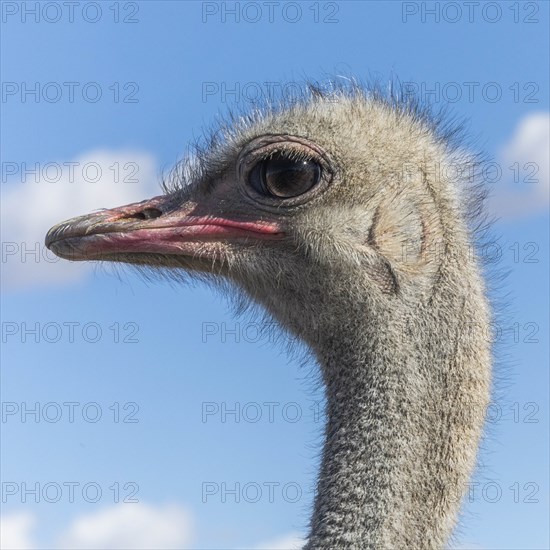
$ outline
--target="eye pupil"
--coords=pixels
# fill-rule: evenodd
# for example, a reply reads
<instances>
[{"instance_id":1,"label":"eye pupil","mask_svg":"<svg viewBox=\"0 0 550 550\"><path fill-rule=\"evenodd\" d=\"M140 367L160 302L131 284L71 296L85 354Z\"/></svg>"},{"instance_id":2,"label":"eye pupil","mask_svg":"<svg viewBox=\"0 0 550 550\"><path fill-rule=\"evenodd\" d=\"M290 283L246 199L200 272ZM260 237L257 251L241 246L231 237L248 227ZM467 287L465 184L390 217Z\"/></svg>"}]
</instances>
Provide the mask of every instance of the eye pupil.
<instances>
[{"instance_id":1,"label":"eye pupil","mask_svg":"<svg viewBox=\"0 0 550 550\"><path fill-rule=\"evenodd\" d=\"M297 160L289 158L279 154L259 162L251 171L249 179L250 183L255 190L266 195L279 198L291 198L305 193L319 182L321 175L321 168L317 163L311 160Z\"/></svg>"}]
</instances>

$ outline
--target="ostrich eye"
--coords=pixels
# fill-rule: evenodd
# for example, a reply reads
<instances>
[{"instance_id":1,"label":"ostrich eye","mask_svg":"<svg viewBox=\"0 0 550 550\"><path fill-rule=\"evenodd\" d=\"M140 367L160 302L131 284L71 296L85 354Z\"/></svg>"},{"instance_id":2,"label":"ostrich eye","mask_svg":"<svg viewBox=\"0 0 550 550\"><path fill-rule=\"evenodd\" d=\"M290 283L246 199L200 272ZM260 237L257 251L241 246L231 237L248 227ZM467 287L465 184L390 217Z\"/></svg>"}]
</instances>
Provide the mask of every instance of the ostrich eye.
<instances>
[{"instance_id":1,"label":"ostrich eye","mask_svg":"<svg viewBox=\"0 0 550 550\"><path fill-rule=\"evenodd\" d=\"M321 177L321 166L312 160L291 159L284 155L278 154L257 163L251 171L249 177L249 183L256 191L265 195L283 199L295 197L306 192L317 184Z\"/></svg>"}]
</instances>

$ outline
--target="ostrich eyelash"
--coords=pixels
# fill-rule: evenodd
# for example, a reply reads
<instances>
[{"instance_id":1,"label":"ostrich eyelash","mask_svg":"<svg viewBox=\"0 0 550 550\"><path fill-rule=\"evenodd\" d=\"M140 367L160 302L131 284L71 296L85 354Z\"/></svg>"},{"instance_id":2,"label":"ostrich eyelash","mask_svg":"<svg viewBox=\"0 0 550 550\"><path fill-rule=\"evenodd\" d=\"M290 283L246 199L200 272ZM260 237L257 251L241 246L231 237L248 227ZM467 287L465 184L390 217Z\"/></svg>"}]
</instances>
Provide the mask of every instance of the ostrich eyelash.
<instances>
[{"instance_id":1,"label":"ostrich eyelash","mask_svg":"<svg viewBox=\"0 0 550 550\"><path fill-rule=\"evenodd\" d=\"M314 155L308 153L304 150L300 150L293 147L284 147L283 147L269 151L269 153L263 156L260 156L259 161L271 160L276 157L279 156L291 161L298 162L305 162L314 161L315 159Z\"/></svg>"}]
</instances>

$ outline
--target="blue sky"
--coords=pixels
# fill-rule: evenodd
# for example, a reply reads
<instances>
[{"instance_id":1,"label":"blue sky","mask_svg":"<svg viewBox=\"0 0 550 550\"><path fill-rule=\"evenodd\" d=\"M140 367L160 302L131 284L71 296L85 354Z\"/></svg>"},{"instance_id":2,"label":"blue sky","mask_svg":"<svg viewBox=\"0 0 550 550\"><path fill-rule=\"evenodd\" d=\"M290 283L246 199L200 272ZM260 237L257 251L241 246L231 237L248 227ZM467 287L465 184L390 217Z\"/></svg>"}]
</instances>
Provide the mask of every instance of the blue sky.
<instances>
[{"instance_id":1,"label":"blue sky","mask_svg":"<svg viewBox=\"0 0 550 550\"><path fill-rule=\"evenodd\" d=\"M81 3L72 14L61 1L33 13L34 3L2 3L2 113L1 136L2 176L2 534L5 548L91 547L286 548L303 536L312 496L322 424L318 415L323 399L305 381L307 372L272 343L257 339L253 321L231 317L227 303L204 285L180 286L142 280L130 271L57 262L40 247L47 228L68 217L158 194L158 176L183 154L185 147L235 101L246 108L249 95L307 76L321 80L329 73L388 79L395 76L439 104L449 100L455 113L468 119L470 136L496 161L495 191L490 211L501 219L493 226L498 242L488 253L497 269L510 272L499 292L510 302L500 322L502 362L479 473L473 481L455 546L463 548L548 548L548 416L549 394L548 367L548 2L470 4L422 2L302 2L300 14L292 2L278 2L270 15L265 3L237 2L238 20L232 12L235 2L161 2ZM28 491L39 487L39 503ZM38 173L22 173L38 164ZM30 411L38 405L38 422Z\"/></svg>"}]
</instances>

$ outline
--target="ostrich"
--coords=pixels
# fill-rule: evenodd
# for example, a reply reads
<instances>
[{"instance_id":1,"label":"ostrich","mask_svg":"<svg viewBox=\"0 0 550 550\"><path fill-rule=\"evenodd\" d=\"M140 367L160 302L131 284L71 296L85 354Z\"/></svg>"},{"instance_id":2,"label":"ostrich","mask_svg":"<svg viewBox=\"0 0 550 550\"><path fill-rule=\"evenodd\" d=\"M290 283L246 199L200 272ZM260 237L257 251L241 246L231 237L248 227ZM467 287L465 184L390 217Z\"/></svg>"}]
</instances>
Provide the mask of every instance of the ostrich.
<instances>
[{"instance_id":1,"label":"ostrich","mask_svg":"<svg viewBox=\"0 0 550 550\"><path fill-rule=\"evenodd\" d=\"M74 218L50 229L45 245L63 259L121 262L173 274L183 272L227 282L305 344L317 362L326 397L326 420L323 449L306 549L434 549L444 547L453 530L467 483L474 468L491 384L491 350L481 328L489 322L490 311L479 263L471 252L476 235L471 222L480 209L479 193L444 170L455 163L472 162L454 145L453 130L416 101L356 85L324 92L311 88L300 98L228 119L164 184L164 194L149 200Z\"/></svg>"}]
</instances>

